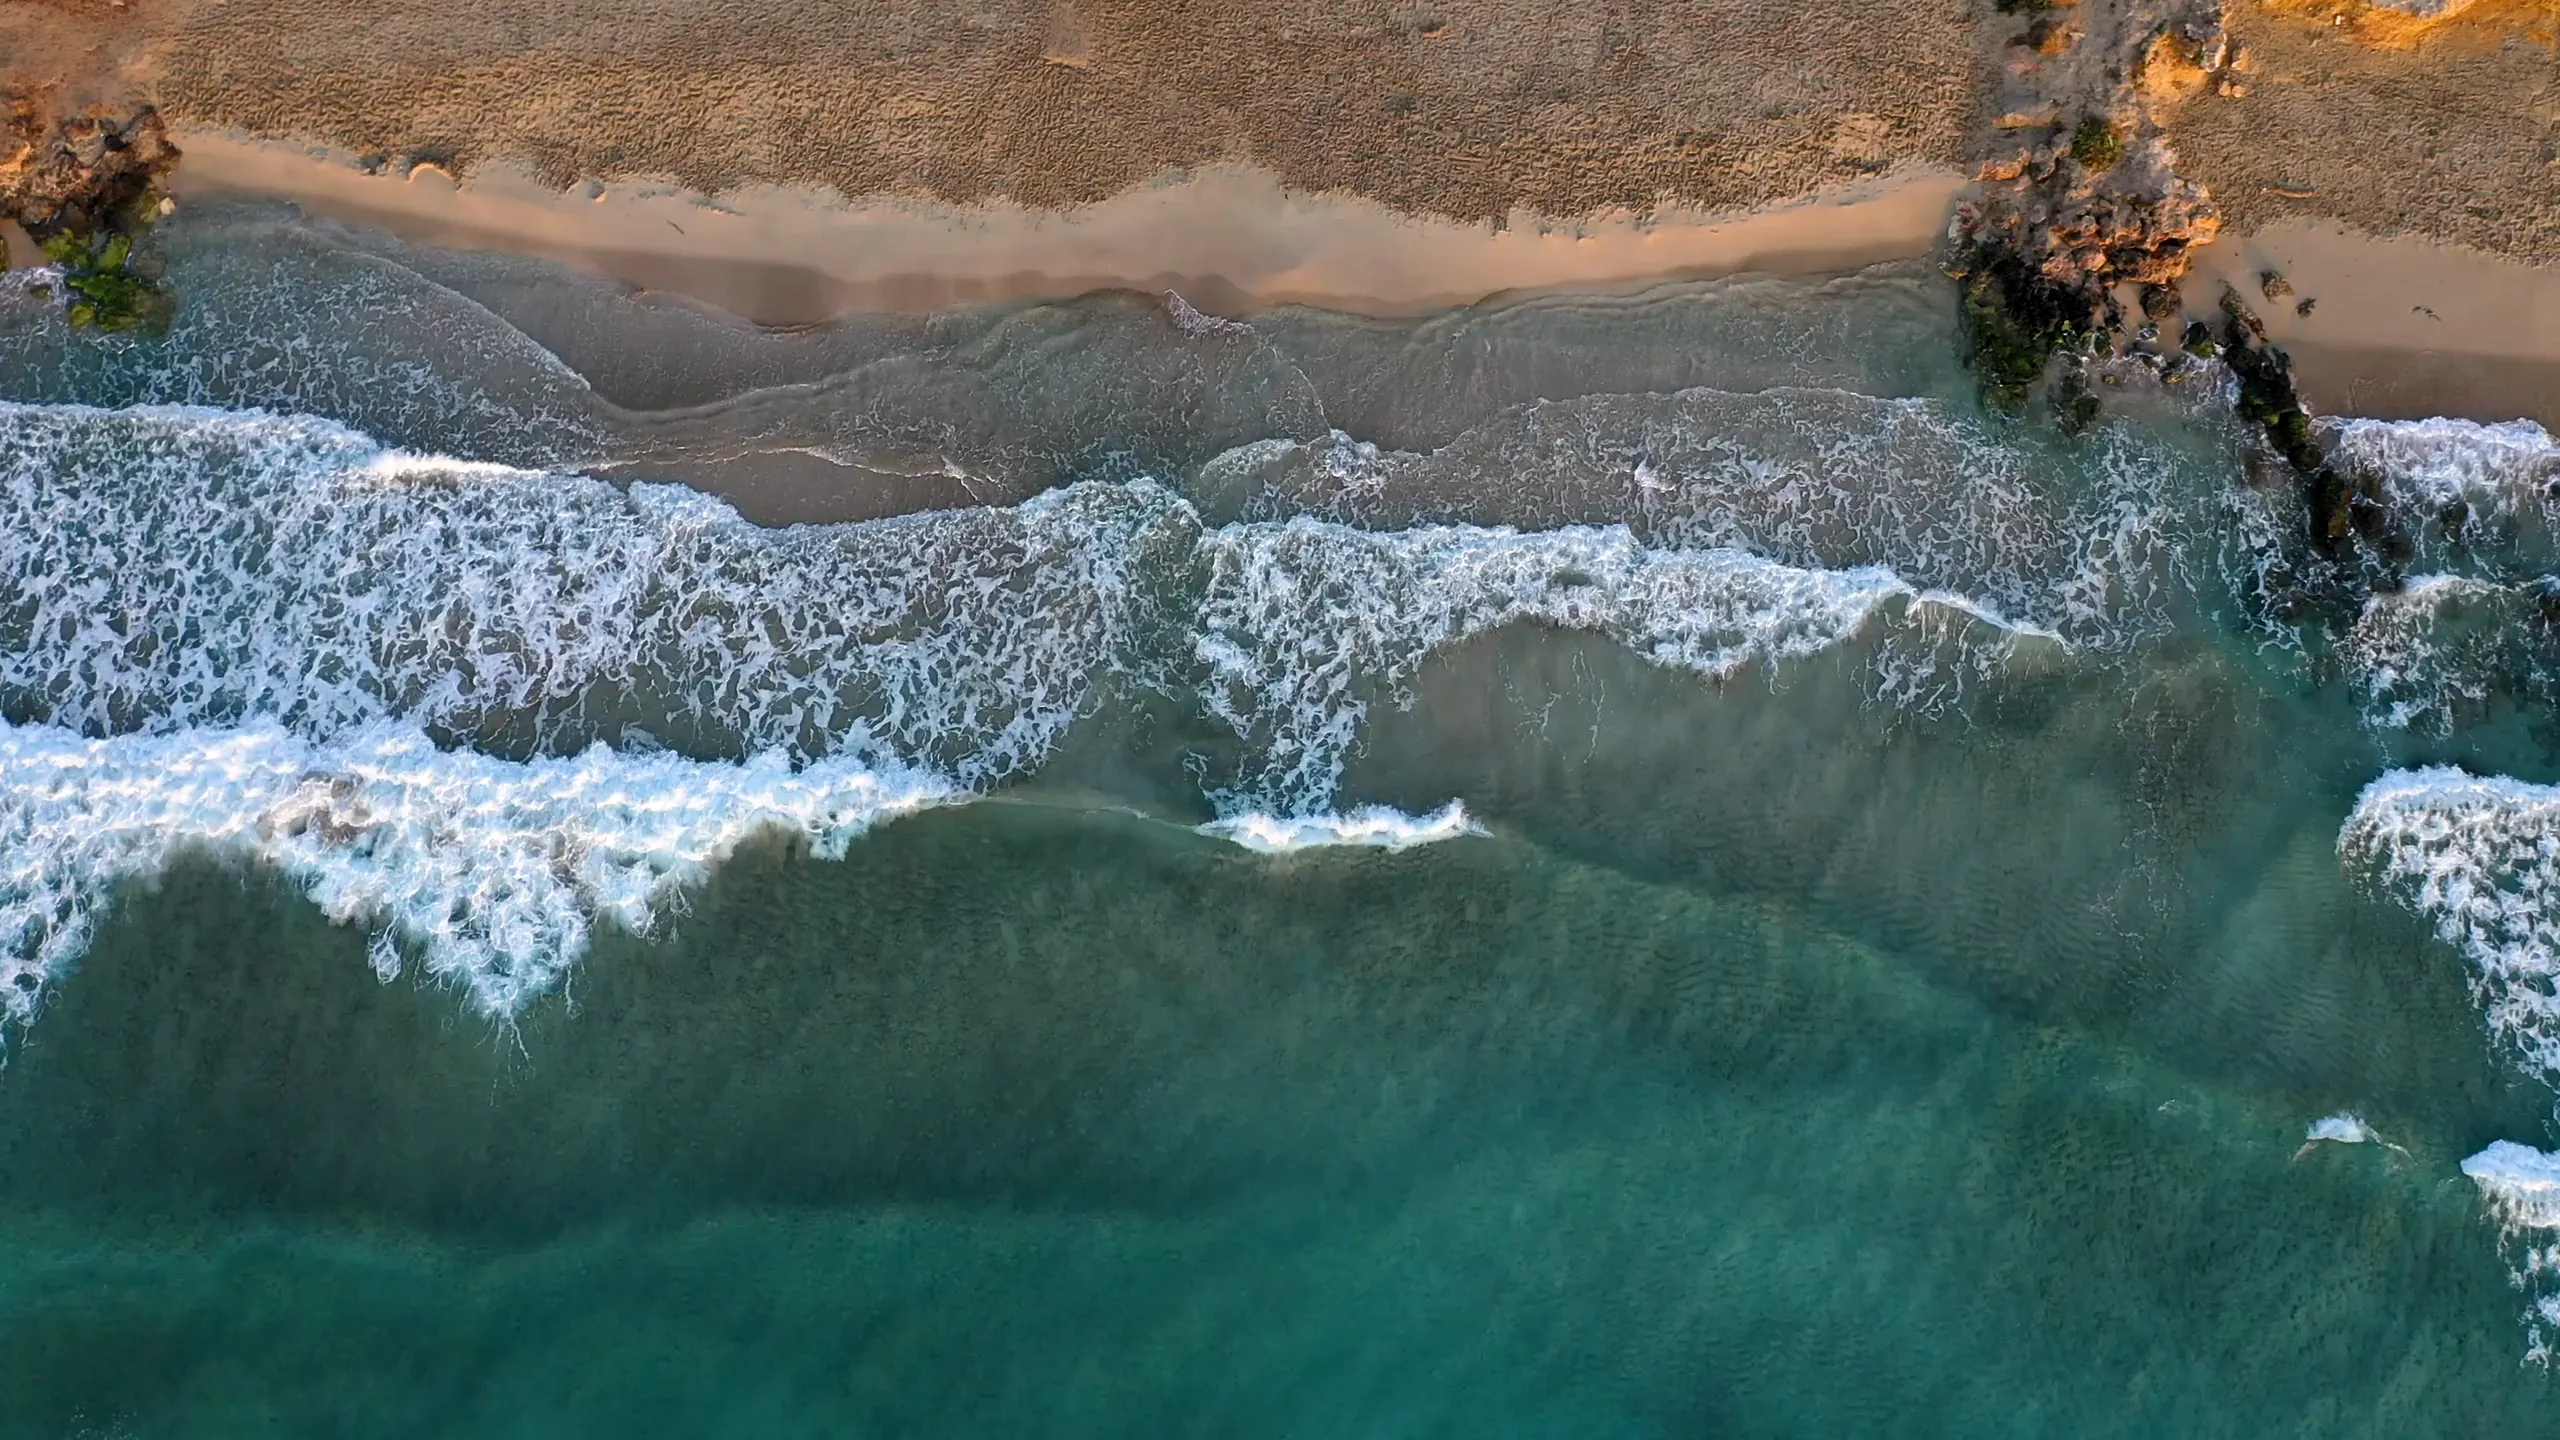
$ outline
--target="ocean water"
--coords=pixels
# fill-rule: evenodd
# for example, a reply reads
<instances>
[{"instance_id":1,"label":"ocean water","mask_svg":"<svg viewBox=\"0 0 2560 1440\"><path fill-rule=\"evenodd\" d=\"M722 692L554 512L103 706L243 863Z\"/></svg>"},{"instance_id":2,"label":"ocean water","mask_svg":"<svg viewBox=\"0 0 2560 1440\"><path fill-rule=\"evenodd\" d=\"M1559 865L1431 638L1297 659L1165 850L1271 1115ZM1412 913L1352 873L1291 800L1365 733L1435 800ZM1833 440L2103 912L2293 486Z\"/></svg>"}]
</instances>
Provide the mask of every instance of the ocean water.
<instances>
[{"instance_id":1,"label":"ocean water","mask_svg":"<svg viewBox=\"0 0 2560 1440\"><path fill-rule=\"evenodd\" d=\"M2312 545L2302 501L2228 418L2222 380L2106 385L2106 419L2082 437L1982 412L1958 366L1945 281L1924 265L1511 300L1404 322L1295 310L1226 322L1163 294L957 310L776 334L518 260L435 252L258 208L199 208L162 232L184 307L165 338L76 337L24 283L0 295L0 1339L11 1362L0 1431L38 1435L2560 1435L2560 601L2560 443L2525 424L2322 422L2400 542L2346 558Z\"/></svg>"}]
</instances>

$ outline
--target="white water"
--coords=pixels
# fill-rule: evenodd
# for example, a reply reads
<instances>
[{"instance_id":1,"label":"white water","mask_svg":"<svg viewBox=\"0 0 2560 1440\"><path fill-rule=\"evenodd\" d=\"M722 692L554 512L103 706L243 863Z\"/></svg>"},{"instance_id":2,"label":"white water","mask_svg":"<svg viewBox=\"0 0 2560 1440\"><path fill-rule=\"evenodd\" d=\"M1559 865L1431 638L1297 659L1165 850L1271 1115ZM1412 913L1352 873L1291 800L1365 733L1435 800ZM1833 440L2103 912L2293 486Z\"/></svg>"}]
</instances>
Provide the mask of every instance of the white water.
<instances>
[{"instance_id":1,"label":"white water","mask_svg":"<svg viewBox=\"0 0 2560 1440\"><path fill-rule=\"evenodd\" d=\"M275 866L334 920L368 928L376 968L389 979L408 950L434 975L463 987L481 1012L502 1017L549 989L585 951L598 921L647 936L683 888L759 831L795 834L828 858L873 824L962 796L950 781L918 771L876 771L849 759L822 760L798 770L772 751L735 764L618 753L601 744L576 757L513 762L435 748L417 729L385 724L317 745L269 723L97 740L0 722L0 1002L19 1023L31 1018L42 989L83 953L115 883L155 875L188 848Z\"/></svg>"},{"instance_id":2,"label":"white water","mask_svg":"<svg viewBox=\"0 0 2560 1440\"><path fill-rule=\"evenodd\" d=\"M1419 816L1384 806L1361 807L1338 815L1285 817L1253 812L1212 821L1197 828L1199 832L1261 853L1276 854L1311 849L1342 847L1379 848L1394 851L1489 833L1467 814L1462 803L1454 799L1437 811Z\"/></svg>"},{"instance_id":3,"label":"white water","mask_svg":"<svg viewBox=\"0 0 2560 1440\"><path fill-rule=\"evenodd\" d=\"M2525 1360L2548 1368L2560 1359L2560 1241L2553 1241L2549 1233L2560 1228L2560 1156L2510 1141L2497 1141L2463 1161L2462 1170L2477 1186L2489 1215L2500 1227L2511 1268L2509 1281L2528 1298L2522 1317L2529 1337Z\"/></svg>"},{"instance_id":4,"label":"white water","mask_svg":"<svg viewBox=\"0 0 2560 1440\"><path fill-rule=\"evenodd\" d=\"M1963 594L1985 609L2087 646L2116 647L2161 629L2169 593L2189 585L2178 555L2189 536L2173 499L2181 457L2111 429L2076 450L2047 449L2039 436L1962 416L1941 402L1795 387L1748 393L1694 389L1665 394L1595 395L1512 407L1432 452L1389 451L1337 431L1314 441L1268 440L1236 448L1203 467L1203 490L1245 497L1254 516L1312 515L1384 530L1434 523L1509 523L1529 530L1620 521L1644 544L1666 550L1737 549L1803 569L1887 568L1919 589ZM2059 475L2084 471L2091 483L2057 485Z\"/></svg>"},{"instance_id":5,"label":"white water","mask_svg":"<svg viewBox=\"0 0 2560 1440\"><path fill-rule=\"evenodd\" d=\"M2411 577L2401 590L2371 596L2341 642L2340 650L2365 693L2368 720L2378 727L2448 733L2462 716L2487 703L2494 689L2515 670L2514 649L2523 596L2513 588L2458 575L2430 574Z\"/></svg>"},{"instance_id":6,"label":"white water","mask_svg":"<svg viewBox=\"0 0 2560 1440\"><path fill-rule=\"evenodd\" d=\"M373 926L384 967L407 945L496 1014L555 984L599 917L644 933L669 894L746 834L775 823L829 846L878 817L1036 770L1111 673L1183 692L1245 741L1213 833L1255 847L1423 843L1473 831L1461 808L1422 818L1335 809L1338 784L1370 704L1410 702L1409 682L1431 653L1504 625L1535 623L1602 633L1660 665L1717 678L1841 645L1883 618L1917 618L1887 693L1914 696L1936 684L1932 646L1965 628L2008 624L1991 605L1954 592L1923 594L1884 567L1800 568L1735 548L1648 547L1623 525L1534 532L1456 525L1377 533L1303 518L1204 530L1191 506L1151 481L1076 484L1011 508L944 511L856 525L759 529L701 493L401 453L325 421L186 409L101 410L0 405L0 704L36 723L12 727L0 759L6 922L0 953L18 1014L81 950L110 888L197 844L279 865L336 917ZM741 765L611 751L596 741L661 734L686 753L751 757ZM517 763L434 743L556 756Z\"/></svg>"},{"instance_id":7,"label":"white water","mask_svg":"<svg viewBox=\"0 0 2560 1440\"><path fill-rule=\"evenodd\" d=\"M2466 958L2472 990L2494 1037L2543 1082L2560 1087L2560 788L2436 767L2386 773L2360 795L2338 838L2341 857L2373 874L2395 897L2432 922L2439 936ZM2560 1244L2540 1234L2560 1227L2560 1157L2501 1140L2462 1164L2502 1229L2514 1285L2526 1295L2527 1359L2547 1366L2560 1359Z\"/></svg>"},{"instance_id":8,"label":"white water","mask_svg":"<svg viewBox=\"0 0 2560 1440\"><path fill-rule=\"evenodd\" d=\"M1750 665L1810 656L1854 638L1892 602L1921 603L1915 589L1885 569L1803 570L1735 549L1663 550L1640 545L1625 526L1578 527L1528 534L1507 529L1441 525L1381 533L1302 517L1284 522L1229 526L1206 537L1211 578L1199 611L1197 655L1209 672L1201 687L1205 706L1249 742L1247 770L1218 797L1223 809L1311 816L1328 810L1371 703L1411 704L1410 682L1430 654L1504 626L1528 623L1599 633L1662 666L1722 679ZM1971 620L1987 613L1970 605L1945 609Z\"/></svg>"},{"instance_id":9,"label":"white water","mask_svg":"<svg viewBox=\"0 0 2560 1440\"><path fill-rule=\"evenodd\" d=\"M2461 1168L2479 1187L2495 1215L2506 1225L2517 1228L2560 1229L2560 1156L2508 1141L2497 1141L2465 1160Z\"/></svg>"},{"instance_id":10,"label":"white water","mask_svg":"<svg viewBox=\"0 0 2560 1440\"><path fill-rule=\"evenodd\" d=\"M2398 591L2371 596L2341 647L2368 696L2368 716L2377 727L2444 735L2501 699L2542 706L2560 696L2560 670L2553 667L2548 623L2553 570L2560 567L2560 442L2530 421L2491 424L2436 418L2410 421L2344 420L2325 425L2334 463L2349 473L2375 481L2420 569Z\"/></svg>"},{"instance_id":11,"label":"white water","mask_svg":"<svg viewBox=\"0 0 2560 1440\"><path fill-rule=\"evenodd\" d=\"M2355 1144L2378 1143L2389 1145L2361 1117L2350 1112L2342 1112L2316 1120L2305 1131L2305 1145L2323 1142Z\"/></svg>"},{"instance_id":12,"label":"white water","mask_svg":"<svg viewBox=\"0 0 2560 1440\"><path fill-rule=\"evenodd\" d=\"M2541 508L2550 500L2553 487L2560 486L2560 440L2529 420L2490 424L2439 417L2391 421L2359 418L2337 421L2326 436L2334 463L2380 475L2393 497L2436 509L2457 501L2490 514Z\"/></svg>"},{"instance_id":13,"label":"white water","mask_svg":"<svg viewBox=\"0 0 2560 1440\"><path fill-rule=\"evenodd\" d=\"M2547 1083L2560 1083L2560 931L2560 788L2436 767L2388 772L2363 790L2340 832L2341 857L2370 871L2395 897L2432 923L2438 935L2469 962L2472 989L2492 1033Z\"/></svg>"},{"instance_id":14,"label":"white water","mask_svg":"<svg viewBox=\"0 0 2560 1440\"><path fill-rule=\"evenodd\" d=\"M1429 653L1501 625L1530 622L1603 632L1661 664L1721 678L1750 663L1805 656L1855 635L1886 601L2011 628L1990 602L1915 588L1877 565L1835 570L1779 563L1743 549L1646 546L1625 525L1532 532L1455 525L1377 533L1303 518L1204 530L1192 507L1153 482L1075 484L1014 507L934 512L857 525L759 529L699 492L402 454L326 422L207 411L0 406L0 704L85 734L158 733L271 719L315 742L392 721L485 744L565 752L639 724L692 753L855 757L877 766L921 765L978 788L1035 770L1114 670L1189 689L1253 751L1221 798L1226 810L1325 814L1369 703L1395 701ZM1944 688L1925 655L1895 678L1904 698Z\"/></svg>"},{"instance_id":15,"label":"white water","mask_svg":"<svg viewBox=\"0 0 2560 1440\"><path fill-rule=\"evenodd\" d=\"M678 486L630 486L394 452L326 422L202 411L0 406L0 704L85 733L164 732L269 719L317 741L387 721L465 732L531 732L537 745L570 749L634 721L716 754L768 750L932 765L974 784L1032 769L1083 707L1096 674L1124 648L1132 565L1146 560L1151 528L1191 523L1182 504L1154 485L1074 486L1011 509L968 509L850 526L758 529L720 501Z\"/></svg>"}]
</instances>

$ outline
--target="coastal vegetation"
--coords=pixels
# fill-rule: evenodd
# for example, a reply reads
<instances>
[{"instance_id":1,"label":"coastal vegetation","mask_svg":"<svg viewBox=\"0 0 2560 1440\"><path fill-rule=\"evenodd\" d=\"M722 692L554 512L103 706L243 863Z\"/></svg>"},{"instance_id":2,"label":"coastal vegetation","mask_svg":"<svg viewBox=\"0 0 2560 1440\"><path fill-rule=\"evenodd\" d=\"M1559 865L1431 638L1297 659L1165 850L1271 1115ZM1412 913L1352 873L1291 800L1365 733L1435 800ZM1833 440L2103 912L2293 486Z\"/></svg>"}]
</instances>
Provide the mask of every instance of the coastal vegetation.
<instances>
[{"instance_id":1,"label":"coastal vegetation","mask_svg":"<svg viewBox=\"0 0 2560 1440\"><path fill-rule=\"evenodd\" d=\"M2073 134L2069 153L2074 161L2092 171L2110 170L2122 159L2125 147L2124 137L2113 125L2101 117L2089 116L2080 121Z\"/></svg>"},{"instance_id":2,"label":"coastal vegetation","mask_svg":"<svg viewBox=\"0 0 2560 1440\"><path fill-rule=\"evenodd\" d=\"M2083 297L2050 281L2016 253L1985 245L1972 248L1953 270L1961 286L1961 325L1966 361L1975 374L1988 404L2012 414L2021 409L2057 353L2078 348L2090 337L2091 308Z\"/></svg>"}]
</instances>

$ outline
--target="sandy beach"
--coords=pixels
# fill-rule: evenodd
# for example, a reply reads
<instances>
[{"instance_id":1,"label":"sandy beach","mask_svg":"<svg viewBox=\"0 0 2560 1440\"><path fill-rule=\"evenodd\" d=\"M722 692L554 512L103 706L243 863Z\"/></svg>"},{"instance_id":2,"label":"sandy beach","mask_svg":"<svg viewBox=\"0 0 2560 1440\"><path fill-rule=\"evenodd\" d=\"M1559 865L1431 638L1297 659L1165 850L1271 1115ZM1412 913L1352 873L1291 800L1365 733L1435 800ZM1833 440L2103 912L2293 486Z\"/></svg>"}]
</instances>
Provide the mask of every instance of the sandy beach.
<instances>
[{"instance_id":1,"label":"sandy beach","mask_svg":"<svg viewBox=\"0 0 2560 1440\"><path fill-rule=\"evenodd\" d=\"M808 187L757 186L708 197L667 182L602 182L564 193L521 171L495 164L460 182L436 167L369 175L345 156L210 132L184 132L177 196L288 199L312 214L375 226L427 243L496 248L588 265L641 288L686 295L772 326L815 324L852 309L924 309L964 301L1062 298L1106 288L1173 290L1207 313L1239 313L1286 302L1389 315L1416 313L1517 290L1600 286L1679 275L1741 272L1822 273L1926 253L1938 241L1963 175L1926 166L1739 215L1680 208L1556 220L1521 211L1497 223L1411 215L1358 195L1294 193L1271 171L1217 164L1061 211L997 201L967 206L916 200L855 201Z\"/></svg>"},{"instance_id":2,"label":"sandy beach","mask_svg":"<svg viewBox=\"0 0 2560 1440\"><path fill-rule=\"evenodd\" d=\"M2552 420L2560 344L2560 116L2548 100L2556 22L2547 9L2492 0L2425 18L2250 0L2213 10L2231 43L2209 82L2116 76L2083 32L2148 56L2153 0L2098 0L2041 30L1940 0L1850 0L1812 12L1760 3L1651 0L1571 15L1504 0L1372 11L1312 0L1209 13L1163 0L1109 7L1066 0L867 8L815 17L613 0L570 13L522 0L454 12L405 0L323 8L312 0L8 0L0 5L1 81L35 96L149 99L186 155L169 184L182 199L259 196L425 242L539 254L780 327L846 314L1129 288L1172 291L1210 315L1291 302L1400 315L1526 290L1613 287L1673 275L1830 272L1933 250L1979 159L2036 134L2033 116L1990 112L2045 84L2140 83L2180 171L2207 187L2228 225L2185 289L2190 314L2278 269L2316 310L2261 306L2318 407Z\"/></svg>"},{"instance_id":3,"label":"sandy beach","mask_svg":"<svg viewBox=\"0 0 2560 1440\"><path fill-rule=\"evenodd\" d=\"M1205 314L1236 315L1287 302L1379 315L1412 315L1518 291L1609 288L1672 276L1830 273L1931 252L1967 182L1961 174L1929 166L1734 215L1671 208L1560 221L1523 211L1499 224L1410 215L1357 195L1297 193L1256 167L1220 164L1068 209L877 198L859 203L814 187L761 186L702 196L667 180L594 183L565 193L510 165L489 165L460 180L437 167L367 172L348 154L213 131L188 131L171 189L182 199L283 199L321 216L384 229L416 241L530 254L598 270L640 290L681 295L774 327L809 326L855 310L924 310L960 302L1064 298L1101 289L1172 290ZM2225 285L2247 297L2294 359L2307 402L2327 413L2535 420L2560 429L2560 271L2436 240L2368 236L2333 222L2290 218L2205 248L2187 287L2193 314L2210 316ZM2292 289L2282 304L2263 300L2261 278L2273 271Z\"/></svg>"},{"instance_id":4,"label":"sandy beach","mask_svg":"<svg viewBox=\"0 0 2560 1440\"><path fill-rule=\"evenodd\" d=\"M2199 317L2214 308L2225 285L2240 293L2265 322L2270 338L2291 353L2306 402L2318 411L2399 419L2438 415L2492 421L2526 417L2560 431L2560 267L2530 265L2467 248L2413 237L2377 238L2325 221L2294 219L2233 235L2203 252L2186 290ZM2263 286L2269 273L2280 277L2289 294L2269 300Z\"/></svg>"}]
</instances>

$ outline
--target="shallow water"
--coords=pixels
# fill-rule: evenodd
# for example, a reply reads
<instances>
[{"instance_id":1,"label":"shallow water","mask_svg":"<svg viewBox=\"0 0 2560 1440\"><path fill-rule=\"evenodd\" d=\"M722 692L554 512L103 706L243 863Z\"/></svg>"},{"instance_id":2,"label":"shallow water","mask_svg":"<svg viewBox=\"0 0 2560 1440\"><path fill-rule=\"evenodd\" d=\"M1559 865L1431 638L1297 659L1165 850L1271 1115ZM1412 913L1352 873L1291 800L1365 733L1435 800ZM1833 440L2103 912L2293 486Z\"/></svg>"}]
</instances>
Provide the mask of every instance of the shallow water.
<instances>
[{"instance_id":1,"label":"shallow water","mask_svg":"<svg viewBox=\"0 0 2560 1440\"><path fill-rule=\"evenodd\" d=\"M1521 301L1402 323L1288 310L1239 327L1142 295L762 334L510 260L438 254L253 210L202 210L166 236L187 309L163 341L77 339L32 298L0 307L0 940L17 1018L0 1082L0 1338L15 1359L8 1425L31 1433L706 1434L2531 1434L2551 1431L2559 1208L2506 1143L2552 1145L2560 894L2548 437L2458 425L2336 432L2406 523L2406 554L2357 566L2322 555L2200 381L2119 391L2089 437L1982 414L1953 363L1943 283L1924 267ZM669 481L736 488L741 514Z\"/></svg>"}]
</instances>

